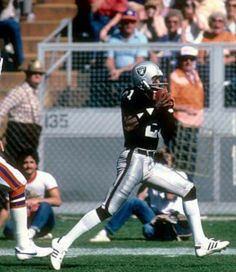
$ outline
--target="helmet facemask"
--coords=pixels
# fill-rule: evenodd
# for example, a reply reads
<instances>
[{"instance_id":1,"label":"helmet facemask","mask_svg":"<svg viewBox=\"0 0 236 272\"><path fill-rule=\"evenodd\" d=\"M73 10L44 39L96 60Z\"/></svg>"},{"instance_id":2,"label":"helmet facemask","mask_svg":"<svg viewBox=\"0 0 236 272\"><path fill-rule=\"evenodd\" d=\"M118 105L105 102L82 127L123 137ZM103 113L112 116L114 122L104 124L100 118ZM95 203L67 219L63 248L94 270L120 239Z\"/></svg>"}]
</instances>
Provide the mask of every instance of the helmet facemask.
<instances>
[{"instance_id":1,"label":"helmet facemask","mask_svg":"<svg viewBox=\"0 0 236 272\"><path fill-rule=\"evenodd\" d=\"M159 76L158 75L154 76L151 80L152 82L149 84L148 84L150 87L152 91L164 90L168 89L167 88L168 83L166 82L164 82L163 77L164 76Z\"/></svg>"}]
</instances>

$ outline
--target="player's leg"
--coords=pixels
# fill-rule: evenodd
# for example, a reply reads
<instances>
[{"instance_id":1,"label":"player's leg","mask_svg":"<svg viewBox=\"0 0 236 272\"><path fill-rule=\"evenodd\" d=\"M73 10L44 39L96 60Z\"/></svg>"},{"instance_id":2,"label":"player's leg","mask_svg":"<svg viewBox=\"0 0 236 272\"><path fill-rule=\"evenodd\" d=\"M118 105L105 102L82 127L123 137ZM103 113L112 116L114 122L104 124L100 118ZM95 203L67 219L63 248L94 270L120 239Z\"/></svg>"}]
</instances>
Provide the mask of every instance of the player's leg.
<instances>
[{"instance_id":1,"label":"player's leg","mask_svg":"<svg viewBox=\"0 0 236 272\"><path fill-rule=\"evenodd\" d=\"M187 201L188 197L195 189L194 184L190 182L184 177L170 168L163 165L157 163L152 170L148 176L147 181L153 185L158 187L158 188L168 192L172 192L182 197L184 201L183 202L184 209L187 217L190 223L191 229L192 227L193 236L195 244L198 244L199 242L203 242L207 239L203 231L200 217L200 213L198 205L198 202L196 198L196 194L192 196L191 200ZM184 197L186 196L186 202Z\"/></svg>"},{"instance_id":2,"label":"player's leg","mask_svg":"<svg viewBox=\"0 0 236 272\"><path fill-rule=\"evenodd\" d=\"M137 197L133 197L129 199L128 199L121 207L112 217L105 226L105 228L109 234L113 235L114 233L120 229L131 216L132 215L136 215L140 221L144 224L145 224L151 221L155 216L155 214L145 201L142 200Z\"/></svg>"},{"instance_id":3,"label":"player's leg","mask_svg":"<svg viewBox=\"0 0 236 272\"><path fill-rule=\"evenodd\" d=\"M183 199L183 205L186 216L188 219L193 235L194 242L196 247L197 248L210 243L209 239L205 235L202 226L201 219L198 202L196 194L196 189L193 183L189 181L182 175L170 168L157 163L156 163L154 167L150 173L147 173L147 182L153 185L166 191L172 192L182 197ZM217 241L211 243L211 249L205 252L197 253L201 251L196 250L196 254L199 256L210 254L221 250L229 245L228 241Z\"/></svg>"},{"instance_id":4,"label":"player's leg","mask_svg":"<svg viewBox=\"0 0 236 272\"><path fill-rule=\"evenodd\" d=\"M134 197L129 199L121 206L121 207L112 217L107 223L104 228L109 235L114 235L114 233L118 231L127 221L132 215L135 208L136 211L138 205L137 202L142 201Z\"/></svg>"},{"instance_id":5,"label":"player's leg","mask_svg":"<svg viewBox=\"0 0 236 272\"><path fill-rule=\"evenodd\" d=\"M219 252L229 246L229 241L223 241L211 239L206 238L206 237L203 231L200 214L198 202L196 195L196 190L195 185L183 198L183 206L186 216L188 219L193 235L195 246L195 250L197 257L201 257L212 254L216 252Z\"/></svg>"},{"instance_id":6,"label":"player's leg","mask_svg":"<svg viewBox=\"0 0 236 272\"><path fill-rule=\"evenodd\" d=\"M105 200L101 206L96 209L92 210L83 216L79 222L65 235L60 238L55 238L52 242L53 252L51 256L51 262L54 269L59 270L61 266L61 263L67 250L75 240L83 234L91 229L101 222L115 213L127 199L130 194L135 186L143 179L143 162L140 156L138 156L131 151L125 150L120 156L117 164L118 174L116 180L113 184L108 193Z\"/></svg>"},{"instance_id":7,"label":"player's leg","mask_svg":"<svg viewBox=\"0 0 236 272\"><path fill-rule=\"evenodd\" d=\"M29 259L33 257L43 257L48 255L52 252L51 248L40 248L34 245L32 241L28 238L27 219L27 214L25 198L25 187L26 181L23 175L16 169L7 163L4 159L0 158L0 184L2 188L9 191L10 212L15 226L15 231L14 236L17 244L15 249L17 258L22 260L25 259Z\"/></svg>"},{"instance_id":8,"label":"player's leg","mask_svg":"<svg viewBox=\"0 0 236 272\"><path fill-rule=\"evenodd\" d=\"M17 170L7 163L4 159L0 158L0 170L1 184L2 188L9 191L10 212L15 225L15 234L14 234L18 248L22 249L28 247L30 242L28 238L27 219L27 215L25 199L25 187L26 181L23 175Z\"/></svg>"},{"instance_id":9,"label":"player's leg","mask_svg":"<svg viewBox=\"0 0 236 272\"><path fill-rule=\"evenodd\" d=\"M34 257L43 257L47 256L52 253L52 249L50 248L42 248L38 247L30 240L28 236L27 221L27 212L25 204L24 190L24 186L16 190L15 190L9 194L10 198L10 207L11 215L13 219L15 226L14 238L15 237L17 244L17 245L15 249L16 257L21 260L30 259Z\"/></svg>"},{"instance_id":10,"label":"player's leg","mask_svg":"<svg viewBox=\"0 0 236 272\"><path fill-rule=\"evenodd\" d=\"M17 189L9 193L10 208L11 216L14 222L15 227L15 231L14 235L16 240L17 246L17 248L22 249L28 248L30 244L29 237L28 239L27 218L27 213L25 205L25 186L22 186Z\"/></svg>"},{"instance_id":11,"label":"player's leg","mask_svg":"<svg viewBox=\"0 0 236 272\"><path fill-rule=\"evenodd\" d=\"M143 163L142 159L131 151L124 151L120 156L117 165L118 170L118 174L116 180L113 184L108 193L105 200L101 206L91 211L84 216L75 226L71 231L61 238L63 242L68 248L72 243L76 239L82 234L106 219L115 213L127 199L135 186L142 180L143 168Z\"/></svg>"},{"instance_id":12,"label":"player's leg","mask_svg":"<svg viewBox=\"0 0 236 272\"><path fill-rule=\"evenodd\" d=\"M140 221L144 224L149 223L155 216L155 214L145 201L142 200L137 197L133 197L129 199L121 206L121 207L112 217L107 223L104 227L104 229L99 232L94 238L90 239L91 242L93 242L110 241L109 237L111 236L121 228L133 214L137 216Z\"/></svg>"}]
</instances>

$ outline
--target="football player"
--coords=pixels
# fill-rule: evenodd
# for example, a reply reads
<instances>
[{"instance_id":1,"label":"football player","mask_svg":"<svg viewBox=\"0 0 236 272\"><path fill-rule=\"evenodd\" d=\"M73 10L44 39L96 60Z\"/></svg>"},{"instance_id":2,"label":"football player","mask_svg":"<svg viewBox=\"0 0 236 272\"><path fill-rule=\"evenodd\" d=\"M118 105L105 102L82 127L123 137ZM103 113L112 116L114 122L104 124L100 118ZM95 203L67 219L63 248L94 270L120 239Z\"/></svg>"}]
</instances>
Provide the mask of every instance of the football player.
<instances>
[{"instance_id":1,"label":"football player","mask_svg":"<svg viewBox=\"0 0 236 272\"><path fill-rule=\"evenodd\" d=\"M157 65L149 61L145 61L134 66L132 73L133 87L124 90L122 94L121 101L122 122L125 141L124 145L125 147L118 158L117 167L117 177L109 191L104 202L97 208L92 210L83 216L79 222L66 234L62 237L53 239L52 243L53 251L51 255L51 264L55 270L59 270L66 251L77 238L116 212L127 199L134 188L136 186L142 182L166 192L171 192L182 197L184 210L192 230L196 255L200 257L220 251L229 245L229 241L221 241L207 238L204 233L202 227L198 202L196 195L196 189L193 183L177 173L173 169L156 162L154 158L158 143L160 132L165 139L170 133L166 131L166 125L168 116L172 114L170 110L174 105L173 100L161 80L163 73Z\"/></svg>"}]
</instances>

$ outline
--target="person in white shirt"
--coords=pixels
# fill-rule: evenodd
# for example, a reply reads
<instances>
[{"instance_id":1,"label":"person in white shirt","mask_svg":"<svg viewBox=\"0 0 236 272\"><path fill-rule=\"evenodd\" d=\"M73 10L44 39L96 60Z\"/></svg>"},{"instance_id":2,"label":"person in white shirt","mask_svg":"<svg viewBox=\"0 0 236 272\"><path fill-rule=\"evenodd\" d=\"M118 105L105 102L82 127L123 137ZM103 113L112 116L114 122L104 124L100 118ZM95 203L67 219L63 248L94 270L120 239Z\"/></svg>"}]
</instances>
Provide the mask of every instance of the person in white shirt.
<instances>
[{"instance_id":1,"label":"person in white shirt","mask_svg":"<svg viewBox=\"0 0 236 272\"><path fill-rule=\"evenodd\" d=\"M2 208L1 213L1 223L4 223L10 212L12 218L12 222L14 237L16 241L15 254L18 260L23 260L30 259L36 257L44 257L49 255L52 253L52 249L49 247L44 248L36 246L33 242L28 236L27 221L27 213L25 195L25 186L27 182L24 176L15 168L5 161L4 156L4 142L1 138L0 143L0 191L2 196L1 203Z\"/></svg>"},{"instance_id":2,"label":"person in white shirt","mask_svg":"<svg viewBox=\"0 0 236 272\"><path fill-rule=\"evenodd\" d=\"M38 164L39 160L37 152L33 150L29 149L21 153L18 158L17 162L19 170L23 173L27 181L26 188L26 201L28 212L28 218L29 236L30 238L39 237L45 237L52 238L52 234L50 232L55 225L55 219L53 210L52 206L60 206L62 202L61 198L60 193L56 179L50 174L46 172L38 170ZM4 233L7 238L12 238L14 233L12 224L11 220L6 223L4 230Z\"/></svg>"}]
</instances>

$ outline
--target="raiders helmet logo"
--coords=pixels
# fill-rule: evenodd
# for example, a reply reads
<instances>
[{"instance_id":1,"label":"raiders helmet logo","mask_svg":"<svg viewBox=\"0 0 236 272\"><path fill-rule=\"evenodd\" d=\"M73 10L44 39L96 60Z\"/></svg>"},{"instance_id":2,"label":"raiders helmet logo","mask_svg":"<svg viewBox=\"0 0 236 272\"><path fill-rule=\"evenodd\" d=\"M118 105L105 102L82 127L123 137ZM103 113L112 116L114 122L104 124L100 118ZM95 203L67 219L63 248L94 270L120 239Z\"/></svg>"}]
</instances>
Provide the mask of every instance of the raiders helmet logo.
<instances>
[{"instance_id":1,"label":"raiders helmet logo","mask_svg":"<svg viewBox=\"0 0 236 272\"><path fill-rule=\"evenodd\" d=\"M137 68L137 71L138 75L143 76L144 76L144 75L146 71L146 67L145 66L141 66Z\"/></svg>"}]
</instances>

